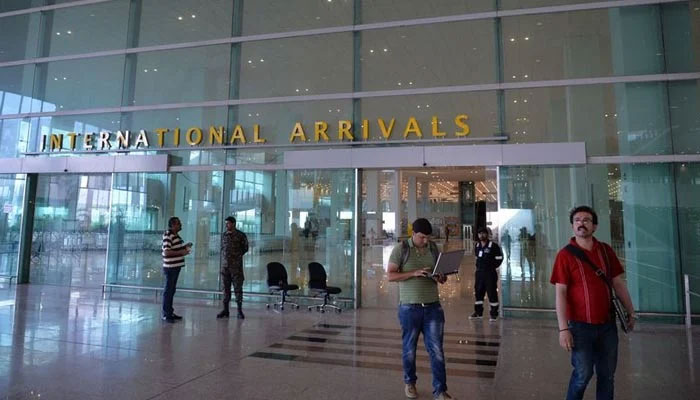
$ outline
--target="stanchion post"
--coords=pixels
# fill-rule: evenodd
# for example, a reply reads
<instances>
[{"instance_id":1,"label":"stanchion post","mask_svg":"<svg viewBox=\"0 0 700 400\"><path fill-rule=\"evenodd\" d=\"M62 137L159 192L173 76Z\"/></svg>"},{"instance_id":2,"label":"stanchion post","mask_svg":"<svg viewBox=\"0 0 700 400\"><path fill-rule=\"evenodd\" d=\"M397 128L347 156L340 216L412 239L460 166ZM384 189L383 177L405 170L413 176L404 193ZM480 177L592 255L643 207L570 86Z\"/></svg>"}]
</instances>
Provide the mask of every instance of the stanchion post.
<instances>
[{"instance_id":1,"label":"stanchion post","mask_svg":"<svg viewBox=\"0 0 700 400\"><path fill-rule=\"evenodd\" d=\"M689 275L684 273L684 278L685 300L685 310L686 314L685 319L687 329L692 329L691 308L690 296Z\"/></svg>"}]
</instances>

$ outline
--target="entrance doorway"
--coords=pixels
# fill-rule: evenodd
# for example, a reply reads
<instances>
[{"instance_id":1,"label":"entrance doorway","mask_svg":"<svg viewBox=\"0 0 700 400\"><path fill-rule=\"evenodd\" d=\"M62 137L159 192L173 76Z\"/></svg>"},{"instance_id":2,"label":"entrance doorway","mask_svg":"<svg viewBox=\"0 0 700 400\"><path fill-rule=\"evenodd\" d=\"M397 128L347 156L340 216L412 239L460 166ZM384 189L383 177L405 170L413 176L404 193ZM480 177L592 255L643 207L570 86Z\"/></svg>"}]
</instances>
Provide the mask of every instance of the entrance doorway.
<instances>
[{"instance_id":1,"label":"entrance doorway","mask_svg":"<svg viewBox=\"0 0 700 400\"><path fill-rule=\"evenodd\" d=\"M476 232L479 227L492 227L492 217L498 209L498 180L497 167L476 166L440 168L363 170L360 218L362 274L362 307L395 308L398 304L398 285L387 281L386 270L392 249L396 244L410 237L412 221L420 217L428 218L433 228L433 238L441 249L457 250L464 249L466 254L459 275L440 288L442 297L450 301L462 302L471 304L474 272L474 261L472 251Z\"/></svg>"}]
</instances>

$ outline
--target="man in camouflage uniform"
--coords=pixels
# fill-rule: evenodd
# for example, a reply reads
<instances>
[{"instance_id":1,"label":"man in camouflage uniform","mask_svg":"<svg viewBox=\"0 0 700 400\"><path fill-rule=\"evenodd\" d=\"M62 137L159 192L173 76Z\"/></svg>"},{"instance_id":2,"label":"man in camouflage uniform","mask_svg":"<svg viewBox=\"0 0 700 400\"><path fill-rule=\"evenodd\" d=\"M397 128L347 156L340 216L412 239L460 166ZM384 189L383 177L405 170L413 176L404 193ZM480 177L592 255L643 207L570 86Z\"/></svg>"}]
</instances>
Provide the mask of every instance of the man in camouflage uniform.
<instances>
[{"instance_id":1,"label":"man in camouflage uniform","mask_svg":"<svg viewBox=\"0 0 700 400\"><path fill-rule=\"evenodd\" d=\"M243 264L243 256L249 249L247 237L244 233L236 229L236 219L230 216L225 219L226 223L226 231L222 234L221 241L221 272L224 289L223 310L217 314L217 318L229 318L229 306L231 298L231 284L233 283L238 310L237 319L244 319L244 315L242 311L242 286L244 281Z\"/></svg>"}]
</instances>

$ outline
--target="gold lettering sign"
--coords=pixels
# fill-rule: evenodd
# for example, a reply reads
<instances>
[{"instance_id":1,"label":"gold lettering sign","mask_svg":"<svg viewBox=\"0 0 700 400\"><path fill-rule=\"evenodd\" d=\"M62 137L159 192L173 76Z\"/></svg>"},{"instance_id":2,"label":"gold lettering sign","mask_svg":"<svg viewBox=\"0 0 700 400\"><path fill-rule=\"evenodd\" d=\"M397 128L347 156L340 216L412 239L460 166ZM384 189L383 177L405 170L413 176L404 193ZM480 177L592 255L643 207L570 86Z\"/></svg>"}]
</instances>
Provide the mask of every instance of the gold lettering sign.
<instances>
[{"instance_id":1,"label":"gold lettering sign","mask_svg":"<svg viewBox=\"0 0 700 400\"><path fill-rule=\"evenodd\" d=\"M128 130L112 132L105 131L80 133L71 132L65 133L50 133L42 136L39 143L40 151L49 151L76 150L78 136L82 136L82 149L102 151L112 149L114 144L118 150L150 148L150 135L155 134L157 138L157 146L161 148L176 148L180 146L180 127L166 128L159 127L150 132L141 129L137 136ZM371 132L380 139L390 140L397 124L397 118L386 119L379 117L375 120L363 119L358 129L351 120L338 120L336 125L331 125L326 121L317 121L307 127L313 130L313 142L337 143L350 141L359 143L372 140ZM250 143L244 130L251 128L236 124L229 135L224 126L188 127L185 131L185 140L188 146L231 146L267 143L267 139L263 136L261 126L257 124L252 125L253 139ZM430 125L431 138L446 138L450 136L460 138L470 134L469 118L468 114L459 114L454 117L452 130L448 127L441 127L442 123L437 115L431 116ZM423 139L423 127L427 128L427 123L422 126L416 117L412 116L399 123L403 128L403 135L397 137L408 140ZM289 132L289 142L302 144L311 141L302 122L296 121ZM68 137L68 148L63 147L66 142L64 136ZM207 139L203 136L208 132Z\"/></svg>"}]
</instances>

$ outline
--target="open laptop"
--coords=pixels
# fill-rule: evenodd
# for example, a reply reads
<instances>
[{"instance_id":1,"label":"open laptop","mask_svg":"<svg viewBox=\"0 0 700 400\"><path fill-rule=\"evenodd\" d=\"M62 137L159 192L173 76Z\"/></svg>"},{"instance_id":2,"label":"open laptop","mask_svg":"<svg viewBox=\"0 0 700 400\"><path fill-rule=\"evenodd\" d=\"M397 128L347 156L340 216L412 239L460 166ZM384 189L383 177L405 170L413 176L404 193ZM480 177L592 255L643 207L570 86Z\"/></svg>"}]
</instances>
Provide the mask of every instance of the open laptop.
<instances>
[{"instance_id":1,"label":"open laptop","mask_svg":"<svg viewBox=\"0 0 700 400\"><path fill-rule=\"evenodd\" d=\"M461 264L462 259L464 255L464 249L460 250L457 250L445 252L441 252L438 257L436 264L432 273L433 276L440 274L447 275L454 274L458 272Z\"/></svg>"}]
</instances>

